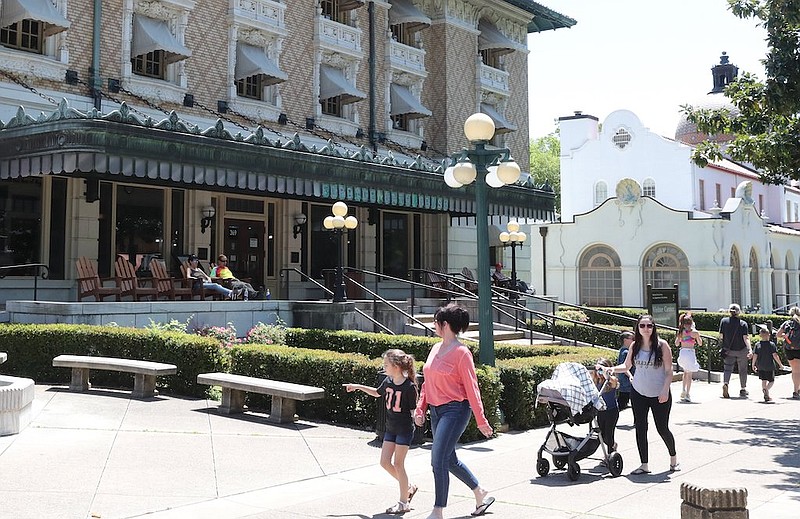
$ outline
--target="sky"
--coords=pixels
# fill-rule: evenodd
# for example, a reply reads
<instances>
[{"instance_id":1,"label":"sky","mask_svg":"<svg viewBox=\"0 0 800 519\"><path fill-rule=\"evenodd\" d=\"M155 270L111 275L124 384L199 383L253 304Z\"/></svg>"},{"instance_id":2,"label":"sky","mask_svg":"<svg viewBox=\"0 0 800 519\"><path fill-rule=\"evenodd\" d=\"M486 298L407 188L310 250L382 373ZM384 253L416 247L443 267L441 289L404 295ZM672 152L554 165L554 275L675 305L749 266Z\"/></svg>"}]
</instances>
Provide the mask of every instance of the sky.
<instances>
[{"instance_id":1,"label":"sky","mask_svg":"<svg viewBox=\"0 0 800 519\"><path fill-rule=\"evenodd\" d=\"M555 132L557 119L578 111L598 117L601 123L613 110L625 109L634 112L646 127L661 135L673 137L680 115L680 105L701 103L713 86L710 68L719 63L721 52L726 51L732 63L739 67L739 74L745 71L764 77L761 61L767 53L766 33L753 19L741 20L731 13L725 0L536 0L549 8L578 21L574 27L528 35L529 97L529 134L531 139Z\"/></svg>"}]
</instances>

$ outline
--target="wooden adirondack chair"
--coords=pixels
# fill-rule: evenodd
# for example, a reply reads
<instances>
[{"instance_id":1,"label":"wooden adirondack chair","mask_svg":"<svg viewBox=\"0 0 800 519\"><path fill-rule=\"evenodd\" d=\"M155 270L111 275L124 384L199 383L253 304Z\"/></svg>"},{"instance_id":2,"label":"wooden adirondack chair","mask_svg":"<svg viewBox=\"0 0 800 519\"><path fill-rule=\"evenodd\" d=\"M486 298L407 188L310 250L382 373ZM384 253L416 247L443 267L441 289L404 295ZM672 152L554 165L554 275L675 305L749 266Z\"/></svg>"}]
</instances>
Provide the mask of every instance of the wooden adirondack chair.
<instances>
[{"instance_id":1,"label":"wooden adirondack chair","mask_svg":"<svg viewBox=\"0 0 800 519\"><path fill-rule=\"evenodd\" d=\"M199 296L202 301L209 297L213 299L222 299L221 295L214 292L206 291L202 285L203 284L199 284L197 288L194 288L193 283L189 288L191 291L192 296ZM182 262L181 266L181 270L182 278L186 281L186 274L189 268L187 262Z\"/></svg>"},{"instance_id":2,"label":"wooden adirondack chair","mask_svg":"<svg viewBox=\"0 0 800 519\"><path fill-rule=\"evenodd\" d=\"M117 285L120 288L122 296L131 296L136 301L140 301L144 298L149 297L154 299L157 295L157 289L153 287L142 287L144 280L137 278L134 267L128 260L119 255L115 263L115 277Z\"/></svg>"},{"instance_id":3,"label":"wooden adirondack chair","mask_svg":"<svg viewBox=\"0 0 800 519\"><path fill-rule=\"evenodd\" d=\"M102 281L97 273L95 265L86 257L81 257L76 260L78 295L78 301L88 297L94 297L96 301L102 301L107 297L114 296L116 301L120 301L121 291L119 287L104 287Z\"/></svg>"},{"instance_id":4,"label":"wooden adirondack chair","mask_svg":"<svg viewBox=\"0 0 800 519\"><path fill-rule=\"evenodd\" d=\"M462 268L461 274L465 280L464 284L464 288L472 292L477 293L478 289L478 284L470 268L466 267Z\"/></svg>"},{"instance_id":5,"label":"wooden adirondack chair","mask_svg":"<svg viewBox=\"0 0 800 519\"><path fill-rule=\"evenodd\" d=\"M153 281L157 290L157 297L165 296L171 300L175 300L179 297L184 300L188 299L192 299L192 291L191 287L185 286L182 279L171 278L167 272L165 264L160 260L152 260L150 263L150 268L153 275Z\"/></svg>"}]
</instances>

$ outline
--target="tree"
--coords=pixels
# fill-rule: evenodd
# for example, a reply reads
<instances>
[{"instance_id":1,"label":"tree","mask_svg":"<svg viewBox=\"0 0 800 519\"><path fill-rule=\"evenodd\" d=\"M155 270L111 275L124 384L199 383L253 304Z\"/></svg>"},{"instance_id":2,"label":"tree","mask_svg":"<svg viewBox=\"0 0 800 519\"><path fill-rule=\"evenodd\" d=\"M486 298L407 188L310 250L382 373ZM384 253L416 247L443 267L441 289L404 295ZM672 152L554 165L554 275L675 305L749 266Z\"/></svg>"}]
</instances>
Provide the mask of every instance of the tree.
<instances>
[{"instance_id":1,"label":"tree","mask_svg":"<svg viewBox=\"0 0 800 519\"><path fill-rule=\"evenodd\" d=\"M532 139L530 143L529 153L530 157L530 169L534 184L538 186L547 183L555 191L555 209L559 212L560 204L560 140L555 132L543 137Z\"/></svg>"},{"instance_id":2,"label":"tree","mask_svg":"<svg viewBox=\"0 0 800 519\"><path fill-rule=\"evenodd\" d=\"M739 18L754 18L767 29L768 54L764 60L766 79L762 81L747 72L726 87L724 93L739 112L723 109L696 109L688 105L682 107L689 121L695 123L699 131L709 135L733 134L733 140L722 146L718 143L707 141L700 143L693 152L693 161L702 167L726 155L737 161L750 163L759 170L762 182L782 185L789 179L800 179L800 74L800 0L728 0L732 13Z\"/></svg>"}]
</instances>

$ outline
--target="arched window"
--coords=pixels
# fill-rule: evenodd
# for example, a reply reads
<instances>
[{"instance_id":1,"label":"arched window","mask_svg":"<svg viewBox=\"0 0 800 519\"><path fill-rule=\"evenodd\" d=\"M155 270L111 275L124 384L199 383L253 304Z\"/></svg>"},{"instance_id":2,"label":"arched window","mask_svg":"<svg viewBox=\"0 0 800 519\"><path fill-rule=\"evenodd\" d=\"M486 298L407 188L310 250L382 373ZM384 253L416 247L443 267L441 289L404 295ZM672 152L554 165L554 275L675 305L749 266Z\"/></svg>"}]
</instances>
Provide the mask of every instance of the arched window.
<instances>
[{"instance_id":1,"label":"arched window","mask_svg":"<svg viewBox=\"0 0 800 519\"><path fill-rule=\"evenodd\" d=\"M651 178L644 179L642 186L642 196L648 196L654 198L656 197L656 187L655 180Z\"/></svg>"},{"instance_id":2,"label":"arched window","mask_svg":"<svg viewBox=\"0 0 800 519\"><path fill-rule=\"evenodd\" d=\"M649 284L654 288L672 288L674 284L678 284L679 305L683 307L690 307L690 300L688 259L682 250L671 244L662 244L652 248L646 253L643 267L644 287Z\"/></svg>"},{"instance_id":3,"label":"arched window","mask_svg":"<svg viewBox=\"0 0 800 519\"><path fill-rule=\"evenodd\" d=\"M579 264L579 283L580 303L587 306L622 306L621 265L618 254L610 247L603 245L597 245L588 249L582 254Z\"/></svg>"},{"instance_id":4,"label":"arched window","mask_svg":"<svg viewBox=\"0 0 800 519\"><path fill-rule=\"evenodd\" d=\"M594 205L598 206L604 202L608 197L608 190L606 182L602 181L598 181L595 185L594 194Z\"/></svg>"},{"instance_id":5,"label":"arched window","mask_svg":"<svg viewBox=\"0 0 800 519\"><path fill-rule=\"evenodd\" d=\"M751 249L749 258L750 274L750 290L751 300L750 305L753 306L760 305L760 275L757 255L755 249Z\"/></svg>"},{"instance_id":6,"label":"arched window","mask_svg":"<svg viewBox=\"0 0 800 519\"><path fill-rule=\"evenodd\" d=\"M734 246L731 250L730 260L731 270L730 274L731 278L730 280L731 284L731 303L736 303L740 304L742 300L742 295L741 288L742 284L741 275L741 261L737 250Z\"/></svg>"}]
</instances>

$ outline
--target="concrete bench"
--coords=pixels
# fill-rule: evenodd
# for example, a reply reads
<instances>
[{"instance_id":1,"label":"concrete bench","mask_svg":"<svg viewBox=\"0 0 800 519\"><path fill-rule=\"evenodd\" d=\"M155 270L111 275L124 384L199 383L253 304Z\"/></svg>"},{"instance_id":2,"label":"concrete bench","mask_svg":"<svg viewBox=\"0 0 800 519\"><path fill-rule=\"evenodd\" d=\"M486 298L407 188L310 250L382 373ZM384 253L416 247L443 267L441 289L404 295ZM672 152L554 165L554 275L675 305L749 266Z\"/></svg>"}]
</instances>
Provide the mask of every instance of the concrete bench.
<instances>
[{"instance_id":1,"label":"concrete bench","mask_svg":"<svg viewBox=\"0 0 800 519\"><path fill-rule=\"evenodd\" d=\"M156 376L177 374L177 366L169 364L139 360L92 356L60 355L53 359L53 367L68 367L73 369L69 391L82 392L88 391L90 387L89 378L89 369L127 372L134 373L134 389L132 394L133 398L149 398L155 395Z\"/></svg>"},{"instance_id":2,"label":"concrete bench","mask_svg":"<svg viewBox=\"0 0 800 519\"><path fill-rule=\"evenodd\" d=\"M32 405L35 394L34 383L32 379L0 375L0 436L17 434L31 421Z\"/></svg>"},{"instance_id":3,"label":"concrete bench","mask_svg":"<svg viewBox=\"0 0 800 519\"><path fill-rule=\"evenodd\" d=\"M271 411L269 420L279 423L293 422L296 409L296 402L323 398L325 394L323 388L226 373L207 373L198 375L197 383L222 387L222 402L218 412L225 414L243 413L245 393L250 392L271 395L272 399Z\"/></svg>"}]
</instances>

